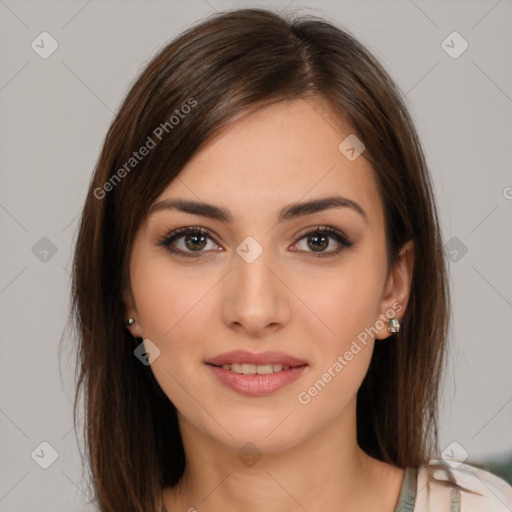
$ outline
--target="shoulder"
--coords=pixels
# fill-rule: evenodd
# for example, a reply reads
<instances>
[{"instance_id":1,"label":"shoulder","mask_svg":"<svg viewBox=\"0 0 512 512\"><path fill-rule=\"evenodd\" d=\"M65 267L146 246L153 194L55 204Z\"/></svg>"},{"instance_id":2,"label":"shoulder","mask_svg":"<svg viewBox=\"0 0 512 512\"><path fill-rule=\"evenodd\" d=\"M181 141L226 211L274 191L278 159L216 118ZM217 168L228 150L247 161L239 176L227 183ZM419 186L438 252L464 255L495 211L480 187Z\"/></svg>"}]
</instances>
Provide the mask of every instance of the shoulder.
<instances>
[{"instance_id":1,"label":"shoulder","mask_svg":"<svg viewBox=\"0 0 512 512\"><path fill-rule=\"evenodd\" d=\"M417 474L417 486L414 512L440 511L455 512L510 512L512 508L512 486L499 477L488 472L467 464L461 464L454 468L442 460L431 460L429 464L419 468Z\"/></svg>"}]
</instances>

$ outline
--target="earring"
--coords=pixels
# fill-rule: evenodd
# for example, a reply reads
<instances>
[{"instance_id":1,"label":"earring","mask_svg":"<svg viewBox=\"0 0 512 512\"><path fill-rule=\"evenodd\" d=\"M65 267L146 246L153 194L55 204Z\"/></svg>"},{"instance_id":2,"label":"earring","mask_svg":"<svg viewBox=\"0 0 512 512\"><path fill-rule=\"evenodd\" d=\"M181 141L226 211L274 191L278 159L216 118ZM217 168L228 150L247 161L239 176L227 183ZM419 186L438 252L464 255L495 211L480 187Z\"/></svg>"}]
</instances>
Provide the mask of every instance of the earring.
<instances>
[{"instance_id":1,"label":"earring","mask_svg":"<svg viewBox=\"0 0 512 512\"><path fill-rule=\"evenodd\" d=\"M125 321L125 325L128 327L131 327L135 322L136 321L132 318L128 318L126 322Z\"/></svg>"},{"instance_id":2,"label":"earring","mask_svg":"<svg viewBox=\"0 0 512 512\"><path fill-rule=\"evenodd\" d=\"M388 322L388 330L389 332L396 333L400 331L400 321L396 318L391 318Z\"/></svg>"}]
</instances>

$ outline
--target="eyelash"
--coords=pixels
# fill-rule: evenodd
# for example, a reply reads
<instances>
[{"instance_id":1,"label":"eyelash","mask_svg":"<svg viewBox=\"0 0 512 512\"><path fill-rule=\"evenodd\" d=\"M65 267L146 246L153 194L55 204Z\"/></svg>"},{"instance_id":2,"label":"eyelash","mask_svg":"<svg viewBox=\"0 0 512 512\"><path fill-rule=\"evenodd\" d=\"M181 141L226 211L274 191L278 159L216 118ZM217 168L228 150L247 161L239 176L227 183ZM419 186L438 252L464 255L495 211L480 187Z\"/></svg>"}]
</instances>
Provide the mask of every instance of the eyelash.
<instances>
[{"instance_id":1,"label":"eyelash","mask_svg":"<svg viewBox=\"0 0 512 512\"><path fill-rule=\"evenodd\" d=\"M345 234L329 226L318 226L300 234L297 243L311 234L324 235L333 239L340 245L337 249L326 252L322 252L316 253L312 251L306 251L311 257L315 258L330 257L338 255L343 249L348 248L354 245ZM202 235L217 243L206 229L199 227L185 227L179 228L166 235L159 241L158 245L164 247L170 252L179 256L196 258L200 256L203 251L185 251L171 247L174 241L187 235Z\"/></svg>"}]
</instances>

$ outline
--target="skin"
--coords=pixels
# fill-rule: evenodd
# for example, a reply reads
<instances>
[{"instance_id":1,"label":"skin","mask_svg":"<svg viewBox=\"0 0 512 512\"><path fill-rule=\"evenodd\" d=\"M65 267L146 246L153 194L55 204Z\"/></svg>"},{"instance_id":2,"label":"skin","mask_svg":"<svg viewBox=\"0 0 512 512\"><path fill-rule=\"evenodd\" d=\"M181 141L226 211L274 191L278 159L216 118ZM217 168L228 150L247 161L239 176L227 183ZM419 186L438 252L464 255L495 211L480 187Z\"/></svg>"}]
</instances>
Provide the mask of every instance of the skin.
<instances>
[{"instance_id":1,"label":"skin","mask_svg":"<svg viewBox=\"0 0 512 512\"><path fill-rule=\"evenodd\" d=\"M206 202L228 209L234 218L230 223L169 209L151 213L137 232L130 260L131 291L125 295L126 315L135 319L130 333L156 344L161 352L150 368L169 399L176 405L187 461L185 475L176 487L163 492L166 510L322 511L394 511L405 472L366 455L358 446L356 436L356 394L367 371L375 343L383 343L390 334L385 324L360 352L306 405L296 398L322 376L351 345L357 336L399 303L398 319L403 318L409 296L414 256L411 241L403 247L397 264L388 273L383 208L371 166L363 155L350 162L337 147L351 131L346 122L335 117L325 101L317 98L281 102L254 110L235 120L196 155L154 203L174 197ZM274 349L307 361L308 367L298 380L267 397L247 397L222 385L204 363L210 357L240 348L255 353ZM197 258L176 256L158 243L175 228L200 225L214 235ZM364 209L367 219L350 207L334 208L277 223L277 213L286 205L339 194L356 202ZM334 256L316 257L315 246L300 234L320 225L342 230L354 244ZM264 250L256 260L248 264L235 250L248 235L254 238ZM250 441L263 456L250 468L237 457L237 452ZM174 245L191 253L182 236ZM331 238L326 253L340 246Z\"/></svg>"}]
</instances>

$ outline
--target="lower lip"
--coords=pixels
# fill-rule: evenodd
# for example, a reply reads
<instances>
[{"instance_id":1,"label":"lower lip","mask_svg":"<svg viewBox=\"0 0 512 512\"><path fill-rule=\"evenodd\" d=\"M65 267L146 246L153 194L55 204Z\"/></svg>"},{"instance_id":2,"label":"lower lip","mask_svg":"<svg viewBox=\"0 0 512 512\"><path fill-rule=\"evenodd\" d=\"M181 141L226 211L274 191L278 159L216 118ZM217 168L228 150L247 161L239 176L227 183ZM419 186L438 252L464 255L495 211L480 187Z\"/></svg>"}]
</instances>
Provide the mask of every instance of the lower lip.
<instances>
[{"instance_id":1,"label":"lower lip","mask_svg":"<svg viewBox=\"0 0 512 512\"><path fill-rule=\"evenodd\" d=\"M275 392L298 379L306 369L307 365L295 367L270 374L251 374L247 375L238 373L208 364L208 366L216 377L225 385L234 391L241 394L249 396L266 396Z\"/></svg>"}]
</instances>

